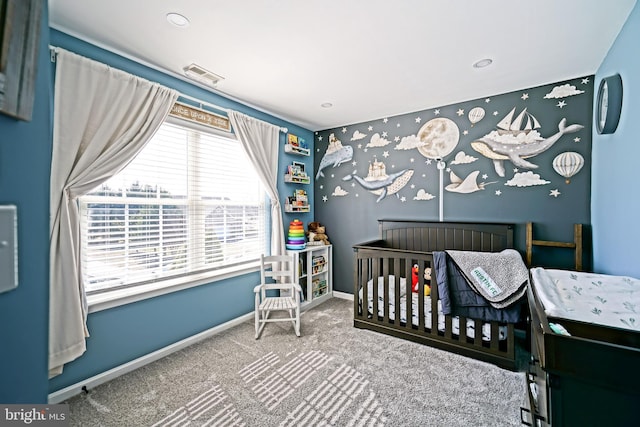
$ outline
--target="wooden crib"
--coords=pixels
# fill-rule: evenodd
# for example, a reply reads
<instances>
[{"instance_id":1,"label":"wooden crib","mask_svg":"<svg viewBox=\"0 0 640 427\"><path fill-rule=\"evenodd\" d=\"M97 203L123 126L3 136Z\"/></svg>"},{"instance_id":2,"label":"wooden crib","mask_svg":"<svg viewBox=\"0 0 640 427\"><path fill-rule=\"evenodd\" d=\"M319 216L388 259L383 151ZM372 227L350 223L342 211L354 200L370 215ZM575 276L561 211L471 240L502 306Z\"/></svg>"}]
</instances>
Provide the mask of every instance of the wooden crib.
<instances>
[{"instance_id":1,"label":"wooden crib","mask_svg":"<svg viewBox=\"0 0 640 427\"><path fill-rule=\"evenodd\" d=\"M514 228L512 224L431 222L398 220L379 220L380 238L354 246L355 257L354 270L355 281L354 294L354 326L425 344L495 364L510 370L515 370L514 324L460 317L441 314L433 255L433 251L458 250L497 252L513 247L513 236ZM423 281L425 269L432 268L430 295L426 295L420 282L420 292L411 292L412 269L418 266L417 276Z\"/></svg>"}]
</instances>

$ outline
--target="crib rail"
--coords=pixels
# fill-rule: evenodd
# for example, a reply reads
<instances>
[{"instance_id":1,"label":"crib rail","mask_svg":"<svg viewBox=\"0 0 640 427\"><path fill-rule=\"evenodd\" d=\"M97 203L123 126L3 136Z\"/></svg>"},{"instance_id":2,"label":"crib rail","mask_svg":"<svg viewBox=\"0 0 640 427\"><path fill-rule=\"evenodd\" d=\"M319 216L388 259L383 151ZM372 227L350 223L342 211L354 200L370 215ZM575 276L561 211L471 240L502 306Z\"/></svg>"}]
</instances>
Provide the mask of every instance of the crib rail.
<instances>
[{"instance_id":1,"label":"crib rail","mask_svg":"<svg viewBox=\"0 0 640 427\"><path fill-rule=\"evenodd\" d=\"M514 325L510 324L500 324L496 322L487 322L477 319L468 319L474 324L474 336L468 337L466 332L467 318L458 317L459 333L454 330L454 317L444 314L444 325L439 324L438 291L432 253L384 247L384 242L380 240L361 245L354 246L355 261L354 266L354 327L368 329L426 344L496 364L509 369L515 369ZM425 321L425 297L423 288L424 282L424 273L426 268L432 268L430 304L431 312L429 321ZM417 275L419 286L417 294L412 294L412 269L414 265L418 267ZM490 341L483 340L482 334L483 325L490 324ZM499 329L502 326L506 327L506 340L499 340ZM373 307L368 308L370 299ZM413 320L417 315L417 321L415 325ZM401 312L405 313L403 321Z\"/></svg>"}]
</instances>

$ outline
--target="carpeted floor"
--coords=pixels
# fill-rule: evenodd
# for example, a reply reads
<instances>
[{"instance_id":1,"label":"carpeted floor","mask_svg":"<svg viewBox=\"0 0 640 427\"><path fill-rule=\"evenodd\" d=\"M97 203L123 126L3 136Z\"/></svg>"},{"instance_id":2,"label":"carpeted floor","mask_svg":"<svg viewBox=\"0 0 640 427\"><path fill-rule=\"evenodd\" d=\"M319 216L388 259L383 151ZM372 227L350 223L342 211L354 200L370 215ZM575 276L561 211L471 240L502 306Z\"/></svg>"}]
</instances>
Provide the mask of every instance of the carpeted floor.
<instances>
[{"instance_id":1,"label":"carpeted floor","mask_svg":"<svg viewBox=\"0 0 640 427\"><path fill-rule=\"evenodd\" d=\"M302 337L296 338L290 323L275 323L267 325L260 340L254 340L254 322L247 322L114 380L69 400L72 425L83 426L298 426L326 425L333 426L521 426L519 408L523 401L525 386L524 374L504 370L493 365L429 347L353 327L352 302L335 298L302 314Z\"/></svg>"}]
</instances>

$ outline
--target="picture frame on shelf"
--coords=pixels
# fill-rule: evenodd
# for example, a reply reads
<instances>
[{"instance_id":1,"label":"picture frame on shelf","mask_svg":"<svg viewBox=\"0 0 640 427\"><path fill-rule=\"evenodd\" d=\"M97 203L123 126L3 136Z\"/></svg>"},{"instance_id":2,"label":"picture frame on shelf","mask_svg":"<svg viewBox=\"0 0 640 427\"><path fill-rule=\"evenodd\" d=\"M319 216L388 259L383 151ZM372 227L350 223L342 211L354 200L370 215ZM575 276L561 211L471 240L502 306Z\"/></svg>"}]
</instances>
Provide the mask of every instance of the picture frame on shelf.
<instances>
[{"instance_id":1,"label":"picture frame on shelf","mask_svg":"<svg viewBox=\"0 0 640 427\"><path fill-rule=\"evenodd\" d=\"M301 162L292 161L292 166L294 166L298 172L299 175L306 175L305 172L305 164Z\"/></svg>"}]
</instances>

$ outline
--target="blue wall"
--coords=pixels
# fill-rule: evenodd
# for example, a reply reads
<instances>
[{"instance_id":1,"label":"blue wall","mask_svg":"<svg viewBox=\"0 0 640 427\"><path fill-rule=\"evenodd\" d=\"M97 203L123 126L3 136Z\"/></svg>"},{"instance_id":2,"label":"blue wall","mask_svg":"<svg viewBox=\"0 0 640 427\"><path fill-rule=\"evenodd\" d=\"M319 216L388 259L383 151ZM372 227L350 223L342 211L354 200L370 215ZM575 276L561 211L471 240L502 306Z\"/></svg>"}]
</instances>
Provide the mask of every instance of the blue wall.
<instances>
[{"instance_id":1,"label":"blue wall","mask_svg":"<svg viewBox=\"0 0 640 427\"><path fill-rule=\"evenodd\" d=\"M0 204L15 204L18 209L19 288L0 295L0 403L45 403L47 399L48 307L49 176L51 153L51 129L50 122L51 102L48 45L49 38L47 9L45 5L42 18L33 116L30 122L18 121L0 113Z\"/></svg>"},{"instance_id":2,"label":"blue wall","mask_svg":"<svg viewBox=\"0 0 640 427\"><path fill-rule=\"evenodd\" d=\"M50 380L50 392L55 391L154 351L195 334L253 311L253 286L259 282L258 273L246 275L213 283L90 314L88 320L88 326L91 336L87 341L87 351L83 356L65 366L63 374ZM276 125L289 128L289 132L304 138L311 143L313 139L310 131L212 93L183 81L117 55L55 30L51 30L51 45L63 48L122 70L176 89L182 93L225 108L231 108ZM280 155L279 166L283 178L285 165L291 162L290 156ZM281 195L292 191L280 179L279 190ZM297 157L293 160L308 162L308 168L312 167L312 159ZM286 134L281 133L282 147Z\"/></svg>"},{"instance_id":3,"label":"blue wall","mask_svg":"<svg viewBox=\"0 0 640 427\"><path fill-rule=\"evenodd\" d=\"M623 83L623 103L620 121L615 133L608 135L598 135L594 130L593 141L592 201L591 209L592 215L594 250L594 270L603 273L640 277L640 269L638 243L640 239L640 228L638 220L640 209L640 188L637 175L640 152L640 144L638 140L640 133L640 122L637 117L640 112L640 58L635 54L640 36L640 5L636 4L631 14L605 59L596 73L596 89L602 78L617 73L621 75Z\"/></svg>"}]
</instances>

